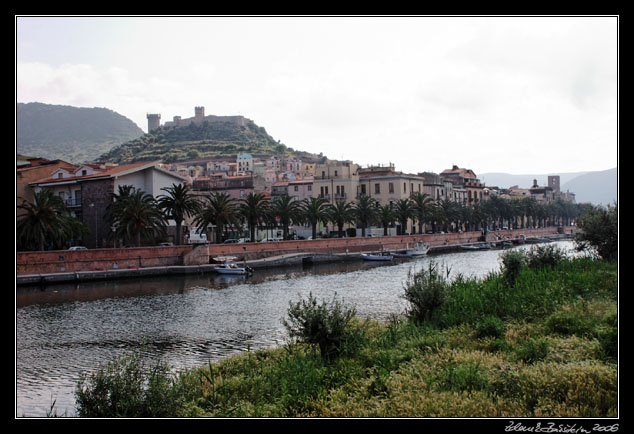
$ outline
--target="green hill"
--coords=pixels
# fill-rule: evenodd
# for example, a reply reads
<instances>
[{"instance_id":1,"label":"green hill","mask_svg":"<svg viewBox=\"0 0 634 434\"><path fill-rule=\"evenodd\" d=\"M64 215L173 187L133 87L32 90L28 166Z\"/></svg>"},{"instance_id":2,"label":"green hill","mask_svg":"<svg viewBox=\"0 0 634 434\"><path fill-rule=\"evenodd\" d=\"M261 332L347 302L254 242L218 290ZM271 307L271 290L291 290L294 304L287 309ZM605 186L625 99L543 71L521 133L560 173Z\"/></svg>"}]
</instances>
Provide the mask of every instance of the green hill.
<instances>
[{"instance_id":1,"label":"green hill","mask_svg":"<svg viewBox=\"0 0 634 434\"><path fill-rule=\"evenodd\" d=\"M98 156L109 151L116 146L142 136L144 132L133 121L111 110L104 108L82 108L60 105L53 105L34 102L30 103L17 103L16 110L16 153L52 159L60 159L74 163L81 163L94 160Z\"/></svg>"},{"instance_id":2,"label":"green hill","mask_svg":"<svg viewBox=\"0 0 634 434\"><path fill-rule=\"evenodd\" d=\"M206 120L199 124L191 123L185 126L162 126L140 137L120 145L99 157L100 161L122 164L140 161L159 160L170 162L218 157L229 157L234 158L238 153L246 152L256 157L276 155L280 156L289 155L308 160L318 160L321 156L295 150L273 139L264 128L257 125L251 120L245 119L243 123L235 122L233 117L227 117L227 121L220 116L212 121Z\"/></svg>"}]
</instances>

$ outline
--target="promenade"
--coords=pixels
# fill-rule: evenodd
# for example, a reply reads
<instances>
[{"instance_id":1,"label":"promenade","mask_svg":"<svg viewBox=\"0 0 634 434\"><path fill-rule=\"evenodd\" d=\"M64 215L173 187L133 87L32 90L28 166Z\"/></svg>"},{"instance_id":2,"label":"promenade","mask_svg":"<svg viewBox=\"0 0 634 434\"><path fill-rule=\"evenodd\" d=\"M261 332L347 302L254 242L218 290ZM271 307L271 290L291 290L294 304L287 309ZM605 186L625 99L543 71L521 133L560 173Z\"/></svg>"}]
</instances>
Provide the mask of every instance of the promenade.
<instances>
[{"instance_id":1,"label":"promenade","mask_svg":"<svg viewBox=\"0 0 634 434\"><path fill-rule=\"evenodd\" d=\"M333 262L349 260L360 260L362 253L381 251L394 251L413 247L420 241L430 246L430 254L457 250L463 245L473 244L482 241L482 232L459 233L377 237L309 240L235 244L209 244L194 246L177 246L116 249L102 249L70 251L22 252L16 253L16 286L30 286L69 282L104 280L166 275L212 272L216 265L213 259L221 257L232 257L235 262L247 265L255 269L285 266L304 263ZM577 228L564 228L550 227L546 228L497 231L487 232L486 241L491 242L507 240L517 240L522 236L528 239L535 237L568 237Z\"/></svg>"}]
</instances>

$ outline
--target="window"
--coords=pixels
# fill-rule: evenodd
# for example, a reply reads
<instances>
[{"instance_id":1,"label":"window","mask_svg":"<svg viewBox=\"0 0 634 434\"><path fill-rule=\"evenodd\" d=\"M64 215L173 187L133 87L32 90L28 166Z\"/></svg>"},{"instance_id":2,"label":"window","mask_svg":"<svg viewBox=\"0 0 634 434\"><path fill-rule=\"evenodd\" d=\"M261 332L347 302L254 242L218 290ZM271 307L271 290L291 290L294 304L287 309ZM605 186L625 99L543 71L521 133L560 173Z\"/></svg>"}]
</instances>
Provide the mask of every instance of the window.
<instances>
[{"instance_id":1,"label":"window","mask_svg":"<svg viewBox=\"0 0 634 434\"><path fill-rule=\"evenodd\" d=\"M389 193L394 193L394 185L391 181L388 185L388 189Z\"/></svg>"},{"instance_id":2,"label":"window","mask_svg":"<svg viewBox=\"0 0 634 434\"><path fill-rule=\"evenodd\" d=\"M363 183L361 186L361 193L362 195L366 195L366 187Z\"/></svg>"},{"instance_id":3,"label":"window","mask_svg":"<svg viewBox=\"0 0 634 434\"><path fill-rule=\"evenodd\" d=\"M308 185L307 188L308 191L312 191L312 185Z\"/></svg>"},{"instance_id":4,"label":"window","mask_svg":"<svg viewBox=\"0 0 634 434\"><path fill-rule=\"evenodd\" d=\"M338 176L338 172L336 169L334 172L334 176L337 177Z\"/></svg>"},{"instance_id":5,"label":"window","mask_svg":"<svg viewBox=\"0 0 634 434\"><path fill-rule=\"evenodd\" d=\"M403 193L406 193L406 184L404 181L403 186Z\"/></svg>"},{"instance_id":6,"label":"window","mask_svg":"<svg viewBox=\"0 0 634 434\"><path fill-rule=\"evenodd\" d=\"M380 194L380 185L381 184L377 183L375 185L375 194Z\"/></svg>"},{"instance_id":7,"label":"window","mask_svg":"<svg viewBox=\"0 0 634 434\"><path fill-rule=\"evenodd\" d=\"M299 191L299 187L296 185L295 187L294 185L294 190L295 192Z\"/></svg>"}]
</instances>

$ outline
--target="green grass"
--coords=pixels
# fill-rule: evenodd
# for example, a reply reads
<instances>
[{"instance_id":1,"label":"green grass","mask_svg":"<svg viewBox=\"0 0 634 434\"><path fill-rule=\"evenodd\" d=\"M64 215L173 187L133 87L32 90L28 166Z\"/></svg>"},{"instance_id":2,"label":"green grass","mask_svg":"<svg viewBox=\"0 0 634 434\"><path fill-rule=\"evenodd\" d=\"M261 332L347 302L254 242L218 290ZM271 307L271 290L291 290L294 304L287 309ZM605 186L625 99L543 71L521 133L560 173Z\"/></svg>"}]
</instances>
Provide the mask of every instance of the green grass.
<instances>
[{"instance_id":1,"label":"green grass","mask_svg":"<svg viewBox=\"0 0 634 434\"><path fill-rule=\"evenodd\" d=\"M582 258L560 260L553 265L535 267L523 266L511 281L502 271L480 279L458 278L451 282L446 301L426 321L416 322L405 317L382 323L355 319L351 325L358 333L354 351L333 359L323 359L316 344L292 343L276 349L249 352L180 374L174 384L184 403L177 415L195 417L612 417L617 416L617 269L615 264Z\"/></svg>"}]
</instances>

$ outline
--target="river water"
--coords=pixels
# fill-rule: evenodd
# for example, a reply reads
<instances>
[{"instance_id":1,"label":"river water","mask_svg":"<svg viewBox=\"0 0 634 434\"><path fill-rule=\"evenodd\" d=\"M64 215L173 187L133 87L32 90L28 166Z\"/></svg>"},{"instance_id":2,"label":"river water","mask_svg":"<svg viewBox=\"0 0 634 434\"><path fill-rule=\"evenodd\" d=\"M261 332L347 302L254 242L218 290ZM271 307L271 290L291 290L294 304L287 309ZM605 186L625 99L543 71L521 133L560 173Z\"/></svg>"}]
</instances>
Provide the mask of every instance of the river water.
<instances>
[{"instance_id":1,"label":"river water","mask_svg":"<svg viewBox=\"0 0 634 434\"><path fill-rule=\"evenodd\" d=\"M483 276L500 267L500 250L474 251L429 256L386 264L355 262L264 270L258 270L250 277L204 274L50 286L46 288L19 288L16 293L16 417L45 417L54 404L54 413L73 417L75 411L74 388L81 373L90 371L122 354L134 351L165 362L178 370L205 365L243 351L282 345L288 339L282 323L290 303L311 294L319 300L337 298L356 308L358 316L387 321L393 314L402 314L408 305L401 297L408 272L417 271L434 261L443 272L449 269L449 276ZM574 245L570 240L553 243L572 252ZM516 248L531 248L527 245Z\"/></svg>"}]
</instances>

